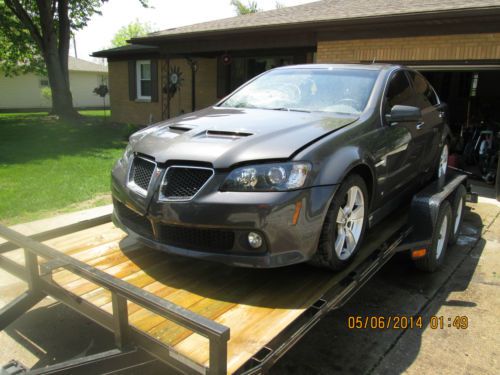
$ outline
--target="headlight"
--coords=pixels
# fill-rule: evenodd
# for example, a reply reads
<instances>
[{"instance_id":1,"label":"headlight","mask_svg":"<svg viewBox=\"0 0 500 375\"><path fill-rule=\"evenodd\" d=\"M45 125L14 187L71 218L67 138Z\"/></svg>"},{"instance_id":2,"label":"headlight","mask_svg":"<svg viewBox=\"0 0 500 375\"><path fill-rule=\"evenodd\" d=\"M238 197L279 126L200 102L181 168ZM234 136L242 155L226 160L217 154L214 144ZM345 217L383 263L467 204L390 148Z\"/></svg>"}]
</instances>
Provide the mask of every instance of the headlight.
<instances>
[{"instance_id":1,"label":"headlight","mask_svg":"<svg viewBox=\"0 0 500 375\"><path fill-rule=\"evenodd\" d=\"M304 186L308 173L311 169L311 164L306 162L290 162L286 163L278 163L247 166L238 168L232 171L221 186L221 191L286 191L300 188Z\"/></svg>"}]
</instances>

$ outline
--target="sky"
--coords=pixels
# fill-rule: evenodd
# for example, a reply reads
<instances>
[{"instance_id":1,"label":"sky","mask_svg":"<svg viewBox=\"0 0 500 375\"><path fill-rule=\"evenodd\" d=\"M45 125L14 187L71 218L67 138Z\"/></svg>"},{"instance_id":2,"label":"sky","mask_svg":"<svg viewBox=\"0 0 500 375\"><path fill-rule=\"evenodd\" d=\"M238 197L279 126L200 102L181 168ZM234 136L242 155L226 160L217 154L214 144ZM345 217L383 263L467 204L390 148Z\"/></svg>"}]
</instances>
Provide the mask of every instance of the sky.
<instances>
[{"instance_id":1,"label":"sky","mask_svg":"<svg viewBox=\"0 0 500 375\"><path fill-rule=\"evenodd\" d=\"M76 33L76 47L78 58L93 61L98 61L89 55L93 52L111 47L111 41L116 32L122 27L137 20L143 23L148 23L152 26L153 31L235 16L234 8L230 4L230 0L149 0L150 8L143 8L137 0L110 0L102 5L102 15L95 15L84 29ZM265 10L274 9L276 5L276 0L257 0L259 8ZM316 0L278 0L284 6L291 6L311 2ZM70 55L75 56L73 42L70 49Z\"/></svg>"}]
</instances>

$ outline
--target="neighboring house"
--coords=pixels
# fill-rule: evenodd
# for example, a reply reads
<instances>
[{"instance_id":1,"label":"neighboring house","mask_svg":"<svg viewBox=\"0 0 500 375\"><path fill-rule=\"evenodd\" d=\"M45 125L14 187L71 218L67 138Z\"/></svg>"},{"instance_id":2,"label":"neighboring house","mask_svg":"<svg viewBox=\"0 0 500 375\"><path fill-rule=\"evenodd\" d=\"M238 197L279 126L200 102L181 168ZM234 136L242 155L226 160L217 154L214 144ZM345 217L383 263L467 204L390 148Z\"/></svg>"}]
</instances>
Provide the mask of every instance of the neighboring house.
<instances>
[{"instance_id":1,"label":"neighboring house","mask_svg":"<svg viewBox=\"0 0 500 375\"><path fill-rule=\"evenodd\" d=\"M174 116L213 104L250 78L270 68L283 65L314 62L325 63L393 62L406 64L420 69L431 81L443 98L455 109L451 115L455 123L470 121L470 103L480 96L480 104L498 112L500 73L500 4L498 0L425 0L394 1L390 0L325 0L312 3L159 31L140 38L135 38L126 46L97 52L93 56L108 58L112 117L116 121L144 124ZM180 87L169 81L176 81L176 72L180 72L182 79ZM474 80L480 83L472 96L470 88ZM168 88L178 88L174 94Z\"/></svg>"},{"instance_id":2,"label":"neighboring house","mask_svg":"<svg viewBox=\"0 0 500 375\"><path fill-rule=\"evenodd\" d=\"M12 77L5 77L0 71L0 111L17 110L45 109L51 107L51 100L42 94L43 89L49 86L48 78L31 73ZM103 108L103 99L92 91L101 84L107 85L108 75L108 71L107 66L90 62L85 60L75 58L70 56L68 64L70 82L70 86L73 98L73 103L76 108ZM106 98L106 105L109 105L109 95Z\"/></svg>"}]
</instances>

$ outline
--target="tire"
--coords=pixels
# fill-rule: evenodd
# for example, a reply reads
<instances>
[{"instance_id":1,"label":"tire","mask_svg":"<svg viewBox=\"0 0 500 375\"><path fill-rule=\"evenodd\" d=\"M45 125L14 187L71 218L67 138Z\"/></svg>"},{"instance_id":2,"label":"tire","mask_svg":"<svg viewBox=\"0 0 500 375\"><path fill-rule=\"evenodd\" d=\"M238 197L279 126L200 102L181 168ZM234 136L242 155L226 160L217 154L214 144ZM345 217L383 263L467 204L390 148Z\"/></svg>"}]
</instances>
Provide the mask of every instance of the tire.
<instances>
[{"instance_id":1,"label":"tire","mask_svg":"<svg viewBox=\"0 0 500 375\"><path fill-rule=\"evenodd\" d=\"M450 232L449 240L449 244L453 245L457 242L460 231L461 224L462 224L465 205L466 199L466 189L464 185L460 185L455 192L452 199L452 224Z\"/></svg>"},{"instance_id":2,"label":"tire","mask_svg":"<svg viewBox=\"0 0 500 375\"><path fill-rule=\"evenodd\" d=\"M448 201L444 201L441 205L438 214L431 244L428 248L425 256L413 260L416 267L422 271L433 272L437 270L443 263L449 239L452 220L452 212L450 203Z\"/></svg>"},{"instance_id":3,"label":"tire","mask_svg":"<svg viewBox=\"0 0 500 375\"><path fill-rule=\"evenodd\" d=\"M349 176L343 181L331 202L323 225L317 250L310 262L315 265L325 267L335 271L339 271L345 268L352 261L362 244L366 230L369 204L366 183L359 175L354 174ZM348 193L356 203L351 211L356 213L353 218L349 210ZM348 217L343 213L348 211Z\"/></svg>"},{"instance_id":4,"label":"tire","mask_svg":"<svg viewBox=\"0 0 500 375\"><path fill-rule=\"evenodd\" d=\"M496 197L497 201L500 201L500 151L498 154L497 163L495 187Z\"/></svg>"},{"instance_id":5,"label":"tire","mask_svg":"<svg viewBox=\"0 0 500 375\"><path fill-rule=\"evenodd\" d=\"M434 177L439 180L444 181L448 165L449 148L449 144L446 140L440 150L439 156L436 164L434 168Z\"/></svg>"}]
</instances>

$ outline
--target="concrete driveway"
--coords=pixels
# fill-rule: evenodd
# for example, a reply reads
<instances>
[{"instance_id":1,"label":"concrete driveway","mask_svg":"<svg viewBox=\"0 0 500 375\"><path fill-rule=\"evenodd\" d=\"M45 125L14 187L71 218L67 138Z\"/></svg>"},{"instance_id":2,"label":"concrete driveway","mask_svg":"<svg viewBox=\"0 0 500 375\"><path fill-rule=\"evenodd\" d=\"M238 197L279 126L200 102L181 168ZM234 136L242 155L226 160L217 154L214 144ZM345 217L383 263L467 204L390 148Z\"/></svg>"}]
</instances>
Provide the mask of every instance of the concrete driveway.
<instances>
[{"instance_id":1,"label":"concrete driveway","mask_svg":"<svg viewBox=\"0 0 500 375\"><path fill-rule=\"evenodd\" d=\"M439 273L427 274L416 271L405 254L396 255L343 309L332 312L317 325L272 368L271 374L414 374L429 373L452 374L497 374L500 367L497 358L500 351L500 218L500 205L494 200L482 199L480 203L469 207L458 244L448 249L446 264ZM92 322L48 298L0 333L0 365L16 358L28 367L38 367L110 349L113 345L112 335ZM423 327L410 329L348 329L347 324L349 316L373 317L404 316L422 316ZM25 285L0 270L0 307L24 290ZM468 321L467 328L456 329L452 324L457 316ZM153 366L140 373L172 373L161 366ZM443 327L432 329L429 323L432 316L435 323L442 317Z\"/></svg>"}]
</instances>

